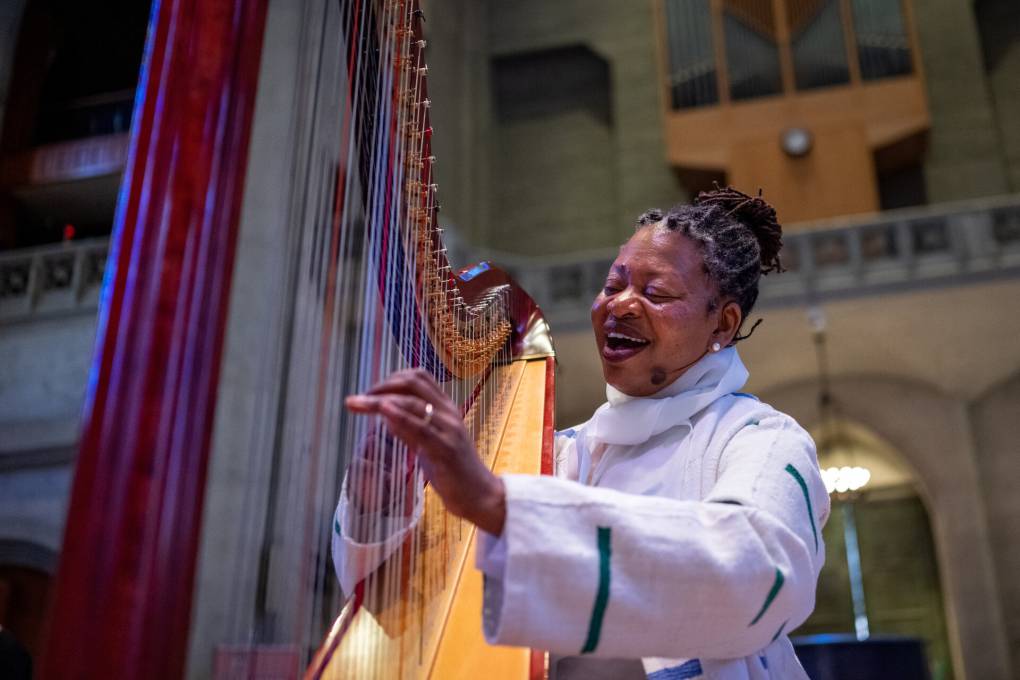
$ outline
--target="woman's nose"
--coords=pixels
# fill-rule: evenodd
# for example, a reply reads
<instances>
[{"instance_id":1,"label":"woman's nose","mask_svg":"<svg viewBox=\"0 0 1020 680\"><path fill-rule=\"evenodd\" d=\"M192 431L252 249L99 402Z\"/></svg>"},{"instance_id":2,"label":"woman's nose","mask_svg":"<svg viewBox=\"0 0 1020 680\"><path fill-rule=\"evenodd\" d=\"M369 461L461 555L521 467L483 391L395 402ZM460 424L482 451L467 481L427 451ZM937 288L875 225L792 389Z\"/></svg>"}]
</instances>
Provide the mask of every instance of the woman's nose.
<instances>
[{"instance_id":1,"label":"woman's nose","mask_svg":"<svg viewBox=\"0 0 1020 680\"><path fill-rule=\"evenodd\" d=\"M607 305L607 309L611 315L619 318L636 315L640 310L640 303L637 296L631 288L627 288L612 298Z\"/></svg>"}]
</instances>

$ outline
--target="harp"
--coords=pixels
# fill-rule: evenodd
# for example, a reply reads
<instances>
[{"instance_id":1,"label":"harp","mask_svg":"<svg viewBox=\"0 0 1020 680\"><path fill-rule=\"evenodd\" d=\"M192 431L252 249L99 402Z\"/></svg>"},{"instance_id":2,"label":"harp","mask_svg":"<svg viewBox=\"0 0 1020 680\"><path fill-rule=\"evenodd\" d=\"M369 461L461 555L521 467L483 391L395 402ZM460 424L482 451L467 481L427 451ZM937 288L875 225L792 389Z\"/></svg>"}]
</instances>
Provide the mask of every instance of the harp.
<instances>
[{"instance_id":1,"label":"harp","mask_svg":"<svg viewBox=\"0 0 1020 680\"><path fill-rule=\"evenodd\" d=\"M384 564L350 593L340 593L329 556L334 510L350 456L380 431L343 413L342 396L365 388L398 367L420 366L430 371L461 406L479 452L498 471L551 471L553 360L547 327L537 307L506 273L485 262L455 274L446 258L437 221L422 15L415 0L156 0L152 15L101 307L96 345L42 678L154 678L479 677L521 677L541 671L542 655L483 646L480 629L481 581L469 563L473 529L445 514L405 455L422 510Z\"/></svg>"}]
</instances>

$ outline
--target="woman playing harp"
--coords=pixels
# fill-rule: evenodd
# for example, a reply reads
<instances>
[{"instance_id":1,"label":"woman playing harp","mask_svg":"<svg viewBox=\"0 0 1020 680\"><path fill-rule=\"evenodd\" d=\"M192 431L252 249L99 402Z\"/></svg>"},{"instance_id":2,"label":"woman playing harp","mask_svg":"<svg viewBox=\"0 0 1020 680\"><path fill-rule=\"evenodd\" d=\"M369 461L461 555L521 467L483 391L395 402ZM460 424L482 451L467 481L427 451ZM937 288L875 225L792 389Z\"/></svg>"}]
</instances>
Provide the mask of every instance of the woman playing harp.
<instances>
[{"instance_id":1,"label":"woman playing harp","mask_svg":"<svg viewBox=\"0 0 1020 680\"><path fill-rule=\"evenodd\" d=\"M479 461L454 405L426 371L400 371L345 403L353 412L377 415L419 460L426 477L450 511L482 530L475 563L485 574L483 625L489 643L547 648L558 657L557 678L806 678L786 634L809 616L825 551L820 533L830 510L811 438L792 418L740 391L748 376L735 346L757 297L759 276L780 269L781 231L772 208L762 199L728 189L702 193L696 204L646 212L617 257L592 308L592 325L607 385L607 400L585 424L556 433L556 478L494 474ZM372 509L367 485L347 485L338 508L333 550L339 576L347 590L382 563L415 521L414 501L374 540L358 541L350 529ZM417 488L391 466L372 479L377 486L413 496Z\"/></svg>"}]
</instances>

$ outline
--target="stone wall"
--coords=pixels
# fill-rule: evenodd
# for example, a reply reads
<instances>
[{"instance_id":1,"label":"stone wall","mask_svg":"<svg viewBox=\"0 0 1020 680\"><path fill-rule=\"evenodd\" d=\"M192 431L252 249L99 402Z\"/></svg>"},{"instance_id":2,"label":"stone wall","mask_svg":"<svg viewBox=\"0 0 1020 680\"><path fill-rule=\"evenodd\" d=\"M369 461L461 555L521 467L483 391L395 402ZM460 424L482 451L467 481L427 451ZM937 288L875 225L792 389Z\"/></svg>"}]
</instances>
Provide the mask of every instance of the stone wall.
<instances>
[{"instance_id":1,"label":"stone wall","mask_svg":"<svg viewBox=\"0 0 1020 680\"><path fill-rule=\"evenodd\" d=\"M929 201L933 203L1009 192L994 110L983 63L981 40L971 0L914 0L915 16L931 115L931 129L928 153L924 166Z\"/></svg>"},{"instance_id":2,"label":"stone wall","mask_svg":"<svg viewBox=\"0 0 1020 680\"><path fill-rule=\"evenodd\" d=\"M438 160L445 220L459 226L469 244L530 255L552 254L617 245L631 233L633 220L649 206L665 207L687 197L665 160L652 4L578 0L466 3L460 0L429 1L430 63L437 147L446 151ZM587 48L607 62L609 69L609 125L599 125L589 113L575 109L544 111L523 120L501 121L494 106L493 61L513 55L534 55L576 46ZM534 96L548 84L536 78ZM472 30L470 35L455 36L455 28Z\"/></svg>"},{"instance_id":3,"label":"stone wall","mask_svg":"<svg viewBox=\"0 0 1020 680\"><path fill-rule=\"evenodd\" d=\"M90 315L72 315L0 326L0 484L0 540L21 540L58 552L61 544L78 434L80 412L85 392L95 334L96 318Z\"/></svg>"},{"instance_id":4,"label":"stone wall","mask_svg":"<svg viewBox=\"0 0 1020 680\"><path fill-rule=\"evenodd\" d=\"M978 466L982 483L984 499L1006 630L1016 672L1020 672L1020 581L1017 577L1020 572L1020 543L1016 540L1017 530L1020 525L1020 442L1018 438L1017 417L1020 412L1020 375L1016 375L991 390L974 403L971 409Z\"/></svg>"},{"instance_id":5,"label":"stone wall","mask_svg":"<svg viewBox=\"0 0 1020 680\"><path fill-rule=\"evenodd\" d=\"M72 476L70 465L27 469L0 474L0 541L22 541L28 544L39 546L58 554L61 546Z\"/></svg>"},{"instance_id":6,"label":"stone wall","mask_svg":"<svg viewBox=\"0 0 1020 680\"><path fill-rule=\"evenodd\" d=\"M1020 58L1020 41L1013 44L995 71L989 74L993 97L997 113L1001 147L1008 169L1009 189L1014 192L1020 191L1020 122Z\"/></svg>"},{"instance_id":7,"label":"stone wall","mask_svg":"<svg viewBox=\"0 0 1020 680\"><path fill-rule=\"evenodd\" d=\"M427 56L429 67L429 94L432 101L431 114L435 132L432 138L433 151L437 158L435 169L439 190L441 209L439 217L441 224L456 231L457 235L472 243L483 242L485 235L489 190L488 149L491 97L488 89L489 47L487 38L488 4L474 0L427 0L422 4L426 14Z\"/></svg>"},{"instance_id":8,"label":"stone wall","mask_svg":"<svg viewBox=\"0 0 1020 680\"><path fill-rule=\"evenodd\" d=\"M4 357L0 365L0 427L23 422L77 420L81 407L94 344L97 320L95 314L75 315L4 324L0 329L0 356Z\"/></svg>"},{"instance_id":9,"label":"stone wall","mask_svg":"<svg viewBox=\"0 0 1020 680\"><path fill-rule=\"evenodd\" d=\"M984 49L985 68L988 75L992 99L998 119L998 132L1001 138L1001 148L1008 170L1011 191L1020 191L1020 127L1017 123L1020 118L1020 4L1013 0L980 0L974 4Z\"/></svg>"}]
</instances>

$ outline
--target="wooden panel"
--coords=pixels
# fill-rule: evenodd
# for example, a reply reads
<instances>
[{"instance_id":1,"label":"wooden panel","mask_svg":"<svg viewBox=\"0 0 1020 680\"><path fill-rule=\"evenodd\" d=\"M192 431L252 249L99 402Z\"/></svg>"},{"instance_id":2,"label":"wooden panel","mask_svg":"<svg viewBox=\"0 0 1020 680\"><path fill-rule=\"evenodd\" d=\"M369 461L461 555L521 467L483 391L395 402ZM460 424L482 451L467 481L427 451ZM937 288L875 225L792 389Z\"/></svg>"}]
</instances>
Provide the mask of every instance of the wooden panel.
<instances>
[{"instance_id":1,"label":"wooden panel","mask_svg":"<svg viewBox=\"0 0 1020 680\"><path fill-rule=\"evenodd\" d=\"M492 646L485 642L481 624L483 585L482 573L471 564L464 564L444 633L430 677L439 680L468 680L484 677L488 680L524 680L530 673L531 653L530 649ZM538 407L546 402L547 359L529 361L504 431L493 468L494 473L540 474L544 436L545 408ZM468 556L473 556L476 542L473 536Z\"/></svg>"},{"instance_id":2,"label":"wooden panel","mask_svg":"<svg viewBox=\"0 0 1020 680\"><path fill-rule=\"evenodd\" d=\"M666 138L668 161L681 168L725 172L728 181L747 191L763 186L770 201L786 195L797 200L780 200L777 205L783 221L807 220L878 210L877 178L874 172L874 152L904 139L923 134L931 124L922 82L912 75L866 85L836 87L789 96L766 98L724 106L666 113ZM780 138L784 128L805 127L815 138L814 150L805 158L790 158L781 149ZM763 154L761 158L748 157Z\"/></svg>"},{"instance_id":3,"label":"wooden panel","mask_svg":"<svg viewBox=\"0 0 1020 680\"><path fill-rule=\"evenodd\" d=\"M421 600L412 607L404 606L403 600L378 602L360 607L360 597L366 585L360 584L355 594L359 604L349 615L350 623L339 626L348 628L340 638L330 635L306 674L307 678L341 679L354 675L366 678L397 677L425 677L432 666L442 641L444 627L457 591L457 585L465 568L469 567L474 529L462 520L446 516L440 500L429 485L425 495L421 535L417 541L419 554L410 560L411 546L406 542L402 554L384 564L377 579L401 579L403 593L413 592ZM528 362L519 361L497 369L503 395L496 398L503 408L497 407L492 429L484 428L479 437L496 435L496 445L487 453L480 439L475 443L485 462L492 467L502 444ZM442 579L433 578L422 584L417 583L426 564L430 573L446 568ZM407 664L410 668L394 668L393 663ZM475 407L464 420L475 417ZM414 569L405 565L413 561L418 565ZM392 576L389 570L400 570Z\"/></svg>"},{"instance_id":4,"label":"wooden panel","mask_svg":"<svg viewBox=\"0 0 1020 680\"><path fill-rule=\"evenodd\" d=\"M790 44L791 34L788 18L787 0L773 0L775 14L778 20L776 34L779 51L783 88L785 93L793 93L795 89L795 72L792 53Z\"/></svg>"},{"instance_id":5,"label":"wooden panel","mask_svg":"<svg viewBox=\"0 0 1020 680\"><path fill-rule=\"evenodd\" d=\"M713 45L716 61L717 89L722 104L728 104L731 100L728 63L726 58L725 35L722 6L724 0L711 0L712 22L712 35ZM669 74L667 69L667 84Z\"/></svg>"},{"instance_id":6,"label":"wooden panel","mask_svg":"<svg viewBox=\"0 0 1020 680\"><path fill-rule=\"evenodd\" d=\"M741 22L755 30L762 35L774 41L777 40L777 24L772 0L723 0L722 5L726 12L738 18Z\"/></svg>"},{"instance_id":7,"label":"wooden panel","mask_svg":"<svg viewBox=\"0 0 1020 680\"><path fill-rule=\"evenodd\" d=\"M804 158L789 158L781 148L777 137L756 137L732 141L734 156L729 168L728 181L748 192L763 189L765 197L776 207L779 217L785 224L825 217L877 211L880 207L873 156L867 143L865 132L861 126L814 127L813 151Z\"/></svg>"},{"instance_id":8,"label":"wooden panel","mask_svg":"<svg viewBox=\"0 0 1020 680\"><path fill-rule=\"evenodd\" d=\"M718 23L723 11L733 13L766 33L772 29L758 16L766 7L775 9L781 19L774 28L779 43L785 94L735 102L726 99L727 87L721 87L721 105L673 110L666 96L663 101L667 159L683 173L722 173L730 183L749 191L764 186L768 199L777 204L782 219L789 223L879 210L878 189L874 153L908 140L923 142L902 146L917 156L907 162L919 161L931 122L917 48L911 2L903 0L906 23L911 36L915 73L905 76L861 83L847 0L841 2L851 84L794 92L788 24L805 21L818 9L815 0L770 0L767 4L712 0L717 65L721 82L725 86L726 67ZM781 133L791 127L804 128L814 136L815 146L807 158L792 158L781 150ZM661 9L655 17L659 23L660 41L664 41L665 25ZM667 94L669 74L664 59L660 57L661 71Z\"/></svg>"},{"instance_id":9,"label":"wooden panel","mask_svg":"<svg viewBox=\"0 0 1020 680\"><path fill-rule=\"evenodd\" d=\"M816 125L850 123L864 125L868 145L873 148L885 146L929 127L930 121L923 84L913 77L891 79L861 87L845 86L800 94L795 97L775 97L718 107L671 113L666 120L668 158L674 164L686 167L725 170L733 153L727 140L758 136L768 136L778 140L778 134L787 127L794 125L811 128Z\"/></svg>"}]
</instances>

